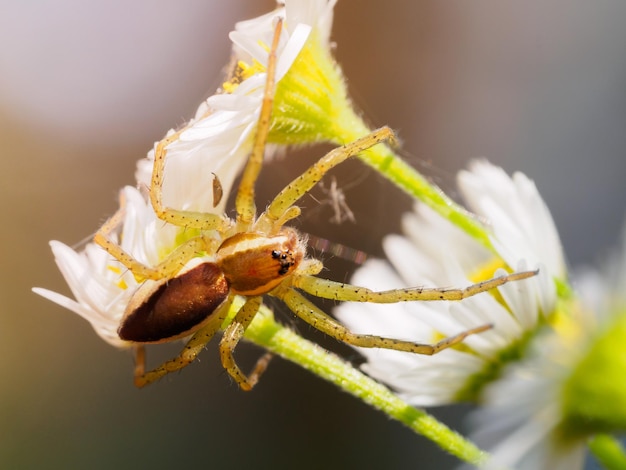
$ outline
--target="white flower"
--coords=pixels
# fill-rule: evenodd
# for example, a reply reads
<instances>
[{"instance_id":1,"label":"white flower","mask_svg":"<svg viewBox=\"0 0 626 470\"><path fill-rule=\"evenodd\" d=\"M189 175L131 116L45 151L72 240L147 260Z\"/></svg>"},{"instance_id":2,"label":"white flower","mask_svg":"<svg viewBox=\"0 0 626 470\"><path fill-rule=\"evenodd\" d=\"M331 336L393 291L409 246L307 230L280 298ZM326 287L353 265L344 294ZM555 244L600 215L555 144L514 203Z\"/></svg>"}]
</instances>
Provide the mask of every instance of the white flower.
<instances>
[{"instance_id":1,"label":"white flower","mask_svg":"<svg viewBox=\"0 0 626 470\"><path fill-rule=\"evenodd\" d=\"M566 266L558 233L548 208L538 192L534 182L521 173L515 173L511 179L503 170L484 161L474 161L470 171L461 171L458 178L459 187L470 210L490 223L493 233L492 240L500 256L512 267L521 257L532 265L539 263L545 266L551 277L562 280L566 279Z\"/></svg>"},{"instance_id":2,"label":"white flower","mask_svg":"<svg viewBox=\"0 0 626 470\"><path fill-rule=\"evenodd\" d=\"M626 383L622 380L626 364L626 301L623 293L626 276L626 250L611 259L608 277L586 274L581 284L587 293L580 301L569 287L564 258L554 224L533 183L520 173L509 177L501 170L481 161L459 175L459 185L470 209L490 225L493 254L448 221L420 204L404 221L405 237L387 237L384 247L390 261L370 260L355 274L353 282L379 290L414 285L439 286L461 286L493 275L493 259L518 270L539 267L540 271L536 277L500 286L497 295L486 292L460 302L405 303L387 306L344 304L337 309L338 317L354 331L428 342L486 323L493 323L494 329L467 338L462 345L430 357L394 351L360 349L367 359L364 370L393 388L415 405L434 405L470 400L482 405L472 414L470 439L492 456L486 468L511 468L526 470L578 469L583 467L588 439L598 433L621 433L626 427Z\"/></svg>"},{"instance_id":3,"label":"white flower","mask_svg":"<svg viewBox=\"0 0 626 470\"><path fill-rule=\"evenodd\" d=\"M626 223L622 229L621 241L619 249L612 250L604 261L601 271L588 267L574 270L573 282L587 308L596 312L600 320L604 320L614 312L626 309Z\"/></svg>"},{"instance_id":4,"label":"white flower","mask_svg":"<svg viewBox=\"0 0 626 470\"><path fill-rule=\"evenodd\" d=\"M469 435L472 441L492 455L485 469L514 468L518 470L571 470L583 468L586 452L586 439L583 435L577 439L564 439L559 429L563 418L563 387L564 383L587 347L589 338L578 334L575 341L565 333L548 328L534 340L531 348L521 362L509 365L501 378L487 386L483 394L483 405L470 416L470 424L475 430ZM593 315L576 319L578 332L593 330Z\"/></svg>"},{"instance_id":5,"label":"white flower","mask_svg":"<svg viewBox=\"0 0 626 470\"><path fill-rule=\"evenodd\" d=\"M82 251L78 252L58 241L51 241L50 244L57 264L76 300L74 300L55 292L40 288L33 288L34 292L76 313L90 322L98 334L106 341L116 347L125 347L130 344L118 338L117 330L128 301L138 286L138 282L131 272L99 246L94 243L88 243ZM156 264L162 256L173 248L178 229L172 226L168 226L156 218L151 206L136 188L127 187L123 189L124 209L124 218L120 236L121 247L140 262L150 265Z\"/></svg>"},{"instance_id":6,"label":"white flower","mask_svg":"<svg viewBox=\"0 0 626 470\"><path fill-rule=\"evenodd\" d=\"M570 470L583 468L589 438L597 434L622 434L626 426L626 385L623 380L626 363L626 297L623 292L626 278L626 242L619 253L615 253L608 261L604 276L586 269L582 277L574 280L581 297L565 300L556 318L535 337L523 359L507 366L500 378L487 386L482 394L482 406L470 415L471 433L469 438L492 455L486 468L514 468L518 470Z\"/></svg>"},{"instance_id":7,"label":"white flower","mask_svg":"<svg viewBox=\"0 0 626 470\"><path fill-rule=\"evenodd\" d=\"M469 208L490 224L493 235L491 240L498 256L490 252L460 229L425 206L418 203L413 214L407 214L403 220L404 236L389 236L384 241L384 248L389 261L373 260L366 262L354 275L352 283L380 290L409 286L460 287L504 273L499 269L507 265L517 271L540 268L539 275L523 281L509 283L498 288L499 298L489 293L483 293L460 302L413 302L385 305L344 303L335 310L337 317L354 331L430 343L480 325L493 324L494 329L466 338L462 348L448 349L433 356L425 356L383 349L360 349L367 359L363 367L370 375L391 386L410 402L417 405L435 405L476 398L485 382L495 378L502 368L502 353L516 354L524 347L528 334L536 328L540 319L553 313L556 301L555 279L565 279L565 271L561 247L552 219L533 183L520 173L509 177L501 170L484 162L475 162L469 171L459 174L460 188Z\"/></svg>"},{"instance_id":8,"label":"white flower","mask_svg":"<svg viewBox=\"0 0 626 470\"><path fill-rule=\"evenodd\" d=\"M223 212L226 198L214 209L210 190L212 174L218 176L225 194L229 193L234 180L243 167L251 149L253 136L259 117L267 75L265 71L277 17L285 18L285 26L282 30L277 52L276 85L283 78L304 46L313 29L318 29L321 40L327 42L331 26L334 1L318 0L314 1L288 0L283 7L257 18L237 23L230 37L233 43L234 58L238 68L237 76L224 84L225 90L210 97L199 106L195 117L181 134L180 139L167 146L167 159L163 190L164 205L179 209L218 213ZM145 159L139 162L136 176L139 184L149 187L153 161L153 151Z\"/></svg>"}]
</instances>

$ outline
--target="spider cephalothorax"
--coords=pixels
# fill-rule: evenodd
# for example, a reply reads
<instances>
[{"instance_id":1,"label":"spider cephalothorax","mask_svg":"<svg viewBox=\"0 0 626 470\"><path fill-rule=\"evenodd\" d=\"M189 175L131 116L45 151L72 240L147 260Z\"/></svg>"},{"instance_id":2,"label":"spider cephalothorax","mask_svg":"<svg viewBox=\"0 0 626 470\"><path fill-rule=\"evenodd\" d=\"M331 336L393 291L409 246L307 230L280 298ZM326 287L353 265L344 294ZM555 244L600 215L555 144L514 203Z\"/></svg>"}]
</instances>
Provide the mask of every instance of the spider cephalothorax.
<instances>
[{"instance_id":1,"label":"spider cephalothorax","mask_svg":"<svg viewBox=\"0 0 626 470\"><path fill-rule=\"evenodd\" d=\"M296 269L304 257L306 247L300 240L296 231L285 226L279 234L270 237L259 233L239 233L225 240L218 249L216 256L217 264L222 270L234 293L247 296L266 294L279 284L284 278Z\"/></svg>"}]
</instances>

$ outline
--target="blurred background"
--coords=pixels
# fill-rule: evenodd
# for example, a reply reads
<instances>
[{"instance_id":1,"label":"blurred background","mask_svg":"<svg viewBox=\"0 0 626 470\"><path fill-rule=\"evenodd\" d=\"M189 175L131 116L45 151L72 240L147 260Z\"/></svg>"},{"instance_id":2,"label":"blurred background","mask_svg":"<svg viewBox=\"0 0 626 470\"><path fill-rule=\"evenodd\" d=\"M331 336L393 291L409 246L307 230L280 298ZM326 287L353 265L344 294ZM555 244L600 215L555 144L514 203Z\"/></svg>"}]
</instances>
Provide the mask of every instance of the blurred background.
<instances>
[{"instance_id":1,"label":"blurred background","mask_svg":"<svg viewBox=\"0 0 626 470\"><path fill-rule=\"evenodd\" d=\"M183 124L220 83L231 50L227 35L235 22L272 10L272 1L163 0L107 1L3 1L0 7L0 212L3 216L0 237L0 468L251 468L452 468L457 462L398 424L286 361L275 359L254 392L242 393L220 368L215 341L193 366L139 392L132 386L132 357L103 343L85 321L30 292L32 285L68 292L46 243L54 238L73 246L88 236L117 208L117 192L124 184L133 184L135 164L169 128ZM594 262L616 243L625 214L626 190L626 53L626 3L604 0L591 3L581 0L467 1L339 0L335 16L336 55L345 72L354 101L374 127L388 123L404 140L404 156L454 196L454 174L472 158L485 157L510 172L522 171L534 179L552 211L571 266ZM331 211L311 198L304 201L303 230L377 255L383 235L398 229L399 215L412 204L408 198L356 161L334 172L356 217L356 223L330 224ZM319 147L273 162L262 178L259 206L328 148ZM356 354L298 324L277 304L276 317L352 360ZM434 409L435 414L462 432L464 407ZM354 266L322 254L334 279L347 279ZM149 350L153 361L176 354L179 345ZM237 352L244 363L252 363L261 351L246 345Z\"/></svg>"}]
</instances>

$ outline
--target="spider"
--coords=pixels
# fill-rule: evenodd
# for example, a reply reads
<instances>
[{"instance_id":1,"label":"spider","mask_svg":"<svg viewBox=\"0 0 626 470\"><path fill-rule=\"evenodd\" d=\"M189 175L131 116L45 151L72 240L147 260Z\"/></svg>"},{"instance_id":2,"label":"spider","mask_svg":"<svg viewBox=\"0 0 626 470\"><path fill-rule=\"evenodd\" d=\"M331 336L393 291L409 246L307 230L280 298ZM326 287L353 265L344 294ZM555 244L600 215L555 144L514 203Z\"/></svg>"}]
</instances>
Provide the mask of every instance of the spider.
<instances>
[{"instance_id":1,"label":"spider","mask_svg":"<svg viewBox=\"0 0 626 470\"><path fill-rule=\"evenodd\" d=\"M324 312L299 292L337 301L388 303L408 301L459 300L494 288L507 282L531 277L537 272L516 273L495 278L461 289L415 287L380 292L316 277L324 267L319 260L307 258L305 239L286 223L300 215L300 209L294 204L314 187L329 170L362 151L380 143L394 144L394 133L385 126L360 139L331 151L285 187L269 204L264 212L257 217L255 203L255 184L263 163L264 147L269 132L275 83L276 53L282 22L278 19L268 60L266 81L260 115L251 153L245 167L235 201L236 219L211 213L194 212L165 207L161 199L167 146L178 138L185 128L162 140L156 146L152 178L149 194L156 215L164 221L179 227L199 229L201 234L183 243L156 266L146 266L135 259L109 238L121 221L123 208L103 225L93 240L144 282L131 297L118 330L119 337L133 343L136 357L134 380L136 386L143 387L167 374L189 365L222 326L236 296L245 296L245 302L225 329L219 347L222 365L242 390L252 390L267 366L272 354L267 353L259 359L249 374L242 372L234 358L234 351L260 307L264 294L281 299L300 319L330 336L354 346L383 348L431 355L462 341L469 335L488 330L492 325L484 325L444 339L435 344L426 344L352 332ZM149 371L145 370L145 344L169 342L191 336L178 356ZM213 255L211 262L198 258L198 252ZM214 182L214 193L219 194L219 182Z\"/></svg>"}]
</instances>

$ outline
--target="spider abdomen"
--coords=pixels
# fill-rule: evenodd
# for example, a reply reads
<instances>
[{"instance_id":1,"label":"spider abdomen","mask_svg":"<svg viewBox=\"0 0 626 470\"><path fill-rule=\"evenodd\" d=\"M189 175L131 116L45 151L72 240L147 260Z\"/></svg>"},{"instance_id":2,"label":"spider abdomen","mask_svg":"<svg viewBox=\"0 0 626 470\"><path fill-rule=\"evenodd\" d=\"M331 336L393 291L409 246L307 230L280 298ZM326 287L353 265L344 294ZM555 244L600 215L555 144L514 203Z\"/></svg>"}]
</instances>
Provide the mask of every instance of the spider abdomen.
<instances>
[{"instance_id":1,"label":"spider abdomen","mask_svg":"<svg viewBox=\"0 0 626 470\"><path fill-rule=\"evenodd\" d=\"M194 331L205 322L228 295L229 289L228 283L222 271L214 262L204 262L166 281L147 281L136 292L129 303L117 333L121 339L141 343L152 343L170 340L186 336Z\"/></svg>"},{"instance_id":2,"label":"spider abdomen","mask_svg":"<svg viewBox=\"0 0 626 470\"><path fill-rule=\"evenodd\" d=\"M272 236L268 236L258 233L245 233L237 234L225 240L217 251L217 261L234 293L251 296L265 294L275 287L298 266L305 254L305 247L295 230L290 228L283 228L279 234Z\"/></svg>"}]
</instances>

